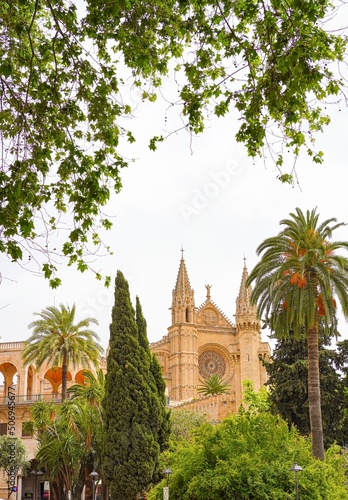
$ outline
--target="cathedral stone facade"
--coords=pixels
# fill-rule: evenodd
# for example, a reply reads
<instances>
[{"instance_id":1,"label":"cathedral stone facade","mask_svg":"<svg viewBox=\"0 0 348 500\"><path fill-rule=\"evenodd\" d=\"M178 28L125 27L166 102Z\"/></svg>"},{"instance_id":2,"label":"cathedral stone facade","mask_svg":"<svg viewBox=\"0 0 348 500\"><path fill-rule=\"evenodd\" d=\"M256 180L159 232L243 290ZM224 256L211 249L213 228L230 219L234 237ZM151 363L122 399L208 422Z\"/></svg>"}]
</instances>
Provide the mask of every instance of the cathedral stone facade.
<instances>
[{"instance_id":1,"label":"cathedral stone facade","mask_svg":"<svg viewBox=\"0 0 348 500\"><path fill-rule=\"evenodd\" d=\"M266 381L266 371L262 364L261 359L270 355L269 343L261 341L259 320L256 307L250 303L251 289L246 286L248 272L244 262L239 294L236 300L235 323L233 325L211 298L211 285L206 285L207 292L205 302L199 307L195 307L194 291L191 286L184 258L182 256L175 287L172 293L171 322L167 335L157 342L150 345L151 349L157 356L160 362L167 387L168 399L171 406L180 406L208 413L212 418L219 419L229 413L236 411L242 402L243 380L250 380L257 391ZM227 394L200 398L196 388L214 373L229 384Z\"/></svg>"}]
</instances>

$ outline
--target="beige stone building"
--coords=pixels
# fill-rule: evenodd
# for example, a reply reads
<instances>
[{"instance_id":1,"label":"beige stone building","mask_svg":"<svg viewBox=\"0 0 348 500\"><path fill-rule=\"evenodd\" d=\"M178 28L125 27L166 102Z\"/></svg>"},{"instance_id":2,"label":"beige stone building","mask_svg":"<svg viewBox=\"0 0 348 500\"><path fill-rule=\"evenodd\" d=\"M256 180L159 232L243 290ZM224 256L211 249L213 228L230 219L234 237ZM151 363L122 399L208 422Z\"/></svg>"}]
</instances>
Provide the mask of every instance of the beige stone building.
<instances>
[{"instance_id":1,"label":"beige stone building","mask_svg":"<svg viewBox=\"0 0 348 500\"><path fill-rule=\"evenodd\" d=\"M172 293L171 324L166 335L158 342L151 344L151 350L155 352L161 364L171 406L198 410L209 414L212 419L219 420L228 414L237 410L242 401L243 380L249 379L257 391L266 381L266 372L261 362L261 358L270 356L269 344L260 340L260 322L258 318L256 306L251 305L250 300L251 289L246 287L248 275L245 263L243 268L239 294L236 300L235 325L230 321L211 298L211 285L206 285L207 293L205 302L196 308L193 290L190 283L184 259L182 256L175 287ZM221 378L229 383L229 392L223 395L200 398L196 388L206 379L213 374L218 374Z\"/></svg>"},{"instance_id":2,"label":"beige stone building","mask_svg":"<svg viewBox=\"0 0 348 500\"><path fill-rule=\"evenodd\" d=\"M16 481L17 493L12 493L11 498L21 500L25 498L31 498L37 500L45 499L48 489L48 485L37 468L34 459L36 452L36 441L32 436L25 433L23 426L24 422L30 419L30 410L35 401L42 400L60 402L61 398L60 389L62 377L60 368L54 369L48 365L43 365L39 371L33 365L25 366L22 359L23 342L5 342L0 344L0 372L2 381L0 385L0 435L12 435L22 439L27 449L29 458L32 462L32 474L26 477L17 476ZM83 383L82 368L74 370L70 368L68 372L69 384ZM0 500L8 498L8 491L5 477L0 473ZM106 369L106 360L102 357L101 362L102 368Z\"/></svg>"}]
</instances>

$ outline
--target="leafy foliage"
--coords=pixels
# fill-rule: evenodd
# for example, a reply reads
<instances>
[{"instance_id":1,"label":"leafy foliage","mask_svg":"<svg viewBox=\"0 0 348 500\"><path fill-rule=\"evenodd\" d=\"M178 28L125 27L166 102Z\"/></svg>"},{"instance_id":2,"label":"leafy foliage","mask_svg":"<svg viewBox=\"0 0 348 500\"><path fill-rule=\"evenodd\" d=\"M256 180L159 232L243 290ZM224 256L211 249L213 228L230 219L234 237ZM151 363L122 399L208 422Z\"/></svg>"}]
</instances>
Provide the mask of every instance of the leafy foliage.
<instances>
[{"instance_id":1,"label":"leafy foliage","mask_svg":"<svg viewBox=\"0 0 348 500\"><path fill-rule=\"evenodd\" d=\"M191 440L196 429L208 421L206 415L200 412L183 409L178 408L171 412L171 439L172 447Z\"/></svg>"},{"instance_id":2,"label":"leafy foliage","mask_svg":"<svg viewBox=\"0 0 348 500\"><path fill-rule=\"evenodd\" d=\"M175 65L174 81L178 83L178 99L169 97L170 105L179 104L185 128L200 134L210 113L223 117L234 106L241 118L236 137L253 157L268 149L280 171L281 181L292 182L292 174L281 172L285 153L291 150L296 157L303 148L317 162L322 162L322 152L314 150L314 136L330 121L321 102L342 92L343 81L333 73L332 65L344 59L346 38L325 26L325 20L334 13L330 0L291 1L227 0L223 2L162 0L108 2L97 0L74 1L60 0L3 0L0 6L1 33L0 56L0 137L2 150L0 174L0 252L29 269L34 261L53 288L62 283L56 272L60 257L83 272L91 267L88 256L104 248L99 232L111 228L112 222L101 211L113 193L121 190L121 171L127 164L120 151L124 142L135 142L132 132L123 126L132 108L121 94L125 67L131 70L131 81L144 100L156 101L156 90ZM55 243L54 234L63 230L67 235L61 247ZM151 150L165 138L158 134L149 141Z\"/></svg>"},{"instance_id":3,"label":"leafy foliage","mask_svg":"<svg viewBox=\"0 0 348 500\"><path fill-rule=\"evenodd\" d=\"M157 469L160 450L164 447L167 439L166 433L160 430L168 424L165 409L164 391L160 392L150 369L152 359L147 347L145 324L139 301L137 301L137 321L130 299L128 284L122 273L118 270L115 282L115 301L112 312L112 321L110 327L109 353L107 359L107 366L105 396L103 403L104 437L103 470L110 489L110 495L115 500L122 500L126 498L133 498L150 484Z\"/></svg>"},{"instance_id":4,"label":"leafy foliage","mask_svg":"<svg viewBox=\"0 0 348 500\"><path fill-rule=\"evenodd\" d=\"M294 498L295 487L293 473L289 470L295 461L303 467L299 480L300 498L308 500L315 498L330 500L348 498L345 482L346 463L337 446L332 448L326 453L325 462L316 461L311 455L310 443L298 434L295 428L289 429L285 421L264 411L230 416L220 424L213 426L206 424L196 431L194 441L187 444L173 453L170 458L170 467L173 472L170 482L170 498L174 500L218 500L222 499L255 500L290 500ZM149 495L149 500L160 500L163 496L162 490L164 482L153 489Z\"/></svg>"},{"instance_id":5,"label":"leafy foliage","mask_svg":"<svg viewBox=\"0 0 348 500\"><path fill-rule=\"evenodd\" d=\"M147 333L147 328L146 321L143 315L142 309L139 297L136 297L136 320L139 346L142 351L143 362L147 370L146 379L145 381L148 385L151 391L151 398L148 403L149 409L149 421L157 443L158 443L160 452L162 452L168 447L169 437L171 429L170 424L170 414L166 407L166 387L162 373L162 369L155 354L150 351ZM157 463L153 475L153 481L158 482L158 478L163 476L158 462L159 456L158 454Z\"/></svg>"},{"instance_id":6,"label":"leafy foliage","mask_svg":"<svg viewBox=\"0 0 348 500\"><path fill-rule=\"evenodd\" d=\"M68 390L71 403L80 406L86 413L86 418L92 417L90 421L91 425L88 429L88 433L86 437L88 444L87 454L82 463L79 484L83 486L83 471L84 473L84 482L88 482L92 469L97 472L103 484L103 498L105 498L105 480L101 466L103 449L104 436L103 432L104 430L102 412L102 404L105 394L105 377L102 369L98 369L95 374L88 371L83 371L84 383L72 385Z\"/></svg>"},{"instance_id":7,"label":"leafy foliage","mask_svg":"<svg viewBox=\"0 0 348 500\"><path fill-rule=\"evenodd\" d=\"M98 441L101 441L101 435L102 429L100 415L97 408L81 398L70 401L66 401L59 405L42 401L33 404L31 427L38 442L38 450L36 457L41 468L45 468L47 478L55 492L62 497L64 489L72 494L72 498L77 499L81 494L85 478L85 468L91 465L93 451L98 448Z\"/></svg>"},{"instance_id":8,"label":"leafy foliage","mask_svg":"<svg viewBox=\"0 0 348 500\"><path fill-rule=\"evenodd\" d=\"M243 381L243 402L247 407L241 405L239 409L240 414L248 413L253 414L253 413L266 412L270 410L269 394L265 386L262 386L256 393L253 389L253 383L247 379Z\"/></svg>"},{"instance_id":9,"label":"leafy foliage","mask_svg":"<svg viewBox=\"0 0 348 500\"><path fill-rule=\"evenodd\" d=\"M332 335L336 333L336 299L338 299L342 307L343 314L348 318L348 258L338 255L337 251L341 249L348 250L348 241L330 241L333 232L345 223L337 223L334 217L319 224L319 216L315 209L304 213L297 207L296 213L289 214L291 218L280 221L284 228L277 236L269 238L259 245L257 251L258 255L263 254L261 260L252 271L249 280L249 285L255 280L255 288L252 295L252 300L258 303L260 313L270 320L270 327L279 336L288 337L290 329L294 331L296 338L303 334L303 326L307 332L320 317L321 324L325 331Z\"/></svg>"},{"instance_id":10,"label":"leafy foliage","mask_svg":"<svg viewBox=\"0 0 348 500\"><path fill-rule=\"evenodd\" d=\"M221 379L221 378L218 374L214 374L209 377L205 379L202 385L198 386L197 392L204 395L222 394L227 392L229 384Z\"/></svg>"},{"instance_id":11,"label":"leafy foliage","mask_svg":"<svg viewBox=\"0 0 348 500\"><path fill-rule=\"evenodd\" d=\"M123 53L126 64L134 69L135 78L150 80L155 88L161 85L161 78L168 73L172 58L177 65L175 78L179 83L179 102L183 107L184 126L195 133L203 132L206 116L213 112L216 116L225 116L233 105L238 112L241 124L236 135L237 140L245 144L249 155L257 156L265 146L271 150L278 141L282 145L275 153L275 161L280 169L283 164L283 151L291 150L296 157L302 148L317 162L322 162L322 153L313 149L314 135L330 121L320 102L339 93L343 85L343 81L335 76L330 62L343 60L346 43L346 38L325 28L325 18L334 12L332 4L327 0L303 2L265 1L246 0L217 2L212 0L179 2L175 0L160 3L156 0L133 3L131 7L126 0L111 6L105 2L101 13L99 0L90 0L86 20L89 27L89 34L95 41L101 53L105 52L108 43L113 40L115 49ZM155 89L150 92L144 87L144 97L155 99ZM284 182L292 182L292 174L279 175Z\"/></svg>"},{"instance_id":12,"label":"leafy foliage","mask_svg":"<svg viewBox=\"0 0 348 500\"><path fill-rule=\"evenodd\" d=\"M51 363L53 368L62 367L62 400L66 399L67 393L67 372L70 365L76 366L81 364L85 369L92 364L98 367L103 349L98 343L99 339L97 334L89 328L90 323L98 324L97 320L93 318L86 318L74 324L75 315L76 309L75 304L71 307L60 304L59 308L52 306L48 307L39 313L34 313L41 318L30 323L29 328L33 328L33 333L25 342L22 354L25 364L33 363L39 368L46 362Z\"/></svg>"},{"instance_id":13,"label":"leafy foliage","mask_svg":"<svg viewBox=\"0 0 348 500\"><path fill-rule=\"evenodd\" d=\"M88 402L91 406L96 406L100 411L101 403L105 394L105 376L103 370L99 368L96 373L96 375L88 371L83 371L82 373L84 380L84 384L75 384L68 388L67 391L70 396L70 400L79 399L84 400Z\"/></svg>"},{"instance_id":14,"label":"leafy foliage","mask_svg":"<svg viewBox=\"0 0 348 500\"><path fill-rule=\"evenodd\" d=\"M0 6L1 32L0 65L0 138L2 146L0 177L1 228L0 251L7 254L13 261L37 260L39 251L43 258L42 272L53 288L60 284L60 280L55 274L57 253L64 256L82 272L90 266L86 262L86 245L91 242L94 254L101 245L98 229L111 227L111 222L101 214L101 208L108 201L111 191L119 191L121 187L120 170L127 164L117 151L120 139L126 132L118 122L119 116L127 114L127 109L117 97L119 83L115 64L106 54L95 57L88 41L77 3L60 0L10 0L5 0ZM54 232L68 227L68 236L61 249L56 249L54 244L46 241Z\"/></svg>"},{"instance_id":15,"label":"leafy foliage","mask_svg":"<svg viewBox=\"0 0 348 500\"><path fill-rule=\"evenodd\" d=\"M331 241L333 231L343 225L332 218L319 224L319 214L314 210L303 213L298 207L295 213L290 214L290 219L283 220L279 223L285 227L277 236L268 238L258 246L257 254L263 254L259 262L252 271L248 280L248 287L255 281L255 287L252 293L251 300L258 303L259 316L263 315L277 338L287 338L292 330L296 339L305 333L307 337L308 367L308 394L313 453L317 458L323 459L324 454L320 391L318 335L319 329L319 319L324 332L328 335L334 335L336 331L336 298L341 305L344 316L348 319L348 259L337 254L339 249L348 250L348 241Z\"/></svg>"},{"instance_id":16,"label":"leafy foliage","mask_svg":"<svg viewBox=\"0 0 348 500\"><path fill-rule=\"evenodd\" d=\"M0 468L8 475L15 473L21 472L21 474L25 474L27 471L30 464L28 459L26 447L24 445L22 440L18 438L7 435L0 435Z\"/></svg>"}]
</instances>

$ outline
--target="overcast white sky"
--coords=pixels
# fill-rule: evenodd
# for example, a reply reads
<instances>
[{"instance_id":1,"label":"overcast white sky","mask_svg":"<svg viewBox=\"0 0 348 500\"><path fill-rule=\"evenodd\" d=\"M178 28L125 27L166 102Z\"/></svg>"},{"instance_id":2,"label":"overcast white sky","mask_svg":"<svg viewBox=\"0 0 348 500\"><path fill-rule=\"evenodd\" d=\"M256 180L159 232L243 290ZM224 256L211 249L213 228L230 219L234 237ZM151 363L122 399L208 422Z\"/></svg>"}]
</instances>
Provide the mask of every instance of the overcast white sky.
<instances>
[{"instance_id":1,"label":"overcast white sky","mask_svg":"<svg viewBox=\"0 0 348 500\"><path fill-rule=\"evenodd\" d=\"M165 334L170 322L171 293L175 284L183 245L187 268L198 307L205 299L205 284L212 285L211 294L214 301L232 321L242 273L244 254L250 271L257 261L255 249L262 240L279 232L279 222L298 206L304 210L316 207L323 218L337 217L339 221L348 221L347 198L348 173L347 164L347 109L332 109L332 123L319 139L318 144L326 152L324 165L316 165L306 158L299 162L297 169L301 188L281 184L276 178L277 174L272 163L267 161L267 169L260 160L254 164L234 138L238 125L236 115L212 122L204 134L193 141L192 152L188 135L184 132L172 136L154 153L147 149L148 138L159 133L165 127L175 126L174 109L168 115L166 124L164 108L157 104L139 105L131 126L136 129L138 141L129 154L138 158L122 175L124 190L112 200L106 212L115 216L113 230L106 236L115 254L99 261L93 266L112 277L112 286L107 290L89 274L81 274L71 269L60 269L64 283L59 289L52 291L45 280L25 272L1 257L3 281L0 286L0 306L1 342L23 340L29 336L28 324L34 319L33 313L52 305L77 303L77 320L89 315L97 318L100 326L96 328L105 348L108 342L116 270L120 269L128 280L133 299L139 295L148 325L149 341L157 341ZM348 240L348 227L337 232L336 238ZM339 327L343 336L348 338L348 326L341 321Z\"/></svg>"}]
</instances>

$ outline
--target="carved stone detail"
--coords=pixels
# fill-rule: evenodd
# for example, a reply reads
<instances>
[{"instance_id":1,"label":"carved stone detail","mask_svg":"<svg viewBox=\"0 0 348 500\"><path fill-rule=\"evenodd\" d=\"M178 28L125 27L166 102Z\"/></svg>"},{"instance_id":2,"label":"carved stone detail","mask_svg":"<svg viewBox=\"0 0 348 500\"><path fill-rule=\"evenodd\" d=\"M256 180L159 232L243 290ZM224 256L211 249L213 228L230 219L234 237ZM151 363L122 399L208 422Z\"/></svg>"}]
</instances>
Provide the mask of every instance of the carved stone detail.
<instances>
[{"instance_id":1,"label":"carved stone detail","mask_svg":"<svg viewBox=\"0 0 348 500\"><path fill-rule=\"evenodd\" d=\"M212 325L216 324L218 321L218 316L216 312L213 309L209 308L204 311L203 316L205 323Z\"/></svg>"}]
</instances>

